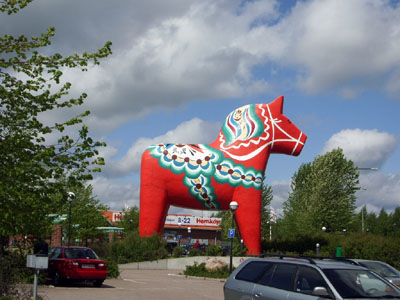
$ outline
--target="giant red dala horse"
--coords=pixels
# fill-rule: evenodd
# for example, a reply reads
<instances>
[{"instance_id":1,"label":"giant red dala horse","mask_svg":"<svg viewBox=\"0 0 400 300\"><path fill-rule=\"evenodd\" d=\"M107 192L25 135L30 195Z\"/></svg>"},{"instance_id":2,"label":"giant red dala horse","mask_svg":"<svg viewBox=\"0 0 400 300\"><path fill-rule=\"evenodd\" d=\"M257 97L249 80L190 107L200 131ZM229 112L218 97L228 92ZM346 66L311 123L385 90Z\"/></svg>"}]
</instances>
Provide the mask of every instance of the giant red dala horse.
<instances>
[{"instance_id":1,"label":"giant red dala horse","mask_svg":"<svg viewBox=\"0 0 400 300\"><path fill-rule=\"evenodd\" d=\"M248 254L260 255L261 223L261 198L263 178L270 153L282 153L296 156L300 154L307 137L287 117L282 114L283 104L283 95L269 104L253 104L240 107L229 114L216 140L209 145L201 144L184 145L180 144L161 144L148 147L143 153L141 167L140 214L139 230L141 236L148 236L157 233L162 233L165 220L170 205L186 208L205 210L229 210L230 201L236 201L239 205L235 215L238 229L244 242L248 249Z\"/></svg>"}]
</instances>

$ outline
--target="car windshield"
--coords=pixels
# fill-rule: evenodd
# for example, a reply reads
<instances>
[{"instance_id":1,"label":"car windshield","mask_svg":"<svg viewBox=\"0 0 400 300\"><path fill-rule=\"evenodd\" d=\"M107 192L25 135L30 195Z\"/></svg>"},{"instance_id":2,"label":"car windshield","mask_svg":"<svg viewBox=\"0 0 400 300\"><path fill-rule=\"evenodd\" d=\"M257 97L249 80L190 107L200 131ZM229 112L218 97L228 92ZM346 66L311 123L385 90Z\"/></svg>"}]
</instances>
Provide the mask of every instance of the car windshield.
<instances>
[{"instance_id":1,"label":"car windshield","mask_svg":"<svg viewBox=\"0 0 400 300\"><path fill-rule=\"evenodd\" d=\"M368 268L369 269L374 271L380 275L386 277L400 277L400 275L399 271L389 265L379 262L370 261L366 262L362 261L364 262L360 262L361 265Z\"/></svg>"},{"instance_id":2,"label":"car windshield","mask_svg":"<svg viewBox=\"0 0 400 300\"><path fill-rule=\"evenodd\" d=\"M387 283L368 270L333 269L326 269L323 271L340 295L344 298L396 298L400 297L400 291Z\"/></svg>"},{"instance_id":3,"label":"car windshield","mask_svg":"<svg viewBox=\"0 0 400 300\"><path fill-rule=\"evenodd\" d=\"M69 248L65 249L65 256L66 258L83 259L98 259L97 255L96 254L93 250L85 248Z\"/></svg>"}]
</instances>

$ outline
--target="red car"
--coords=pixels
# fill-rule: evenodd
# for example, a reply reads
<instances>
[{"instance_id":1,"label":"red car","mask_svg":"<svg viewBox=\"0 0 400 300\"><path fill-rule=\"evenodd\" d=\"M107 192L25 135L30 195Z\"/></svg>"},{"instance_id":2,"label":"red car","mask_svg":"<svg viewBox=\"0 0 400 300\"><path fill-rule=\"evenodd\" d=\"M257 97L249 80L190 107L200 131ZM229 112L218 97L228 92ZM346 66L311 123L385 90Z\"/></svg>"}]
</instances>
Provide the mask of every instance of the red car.
<instances>
[{"instance_id":1,"label":"red car","mask_svg":"<svg viewBox=\"0 0 400 300\"><path fill-rule=\"evenodd\" d=\"M64 281L70 280L71 281L93 281L95 287L101 287L107 275L107 265L105 261L99 259L95 252L90 248L74 246L68 247L54 247L49 252L48 275L53 281L54 285L59 285Z\"/></svg>"}]
</instances>

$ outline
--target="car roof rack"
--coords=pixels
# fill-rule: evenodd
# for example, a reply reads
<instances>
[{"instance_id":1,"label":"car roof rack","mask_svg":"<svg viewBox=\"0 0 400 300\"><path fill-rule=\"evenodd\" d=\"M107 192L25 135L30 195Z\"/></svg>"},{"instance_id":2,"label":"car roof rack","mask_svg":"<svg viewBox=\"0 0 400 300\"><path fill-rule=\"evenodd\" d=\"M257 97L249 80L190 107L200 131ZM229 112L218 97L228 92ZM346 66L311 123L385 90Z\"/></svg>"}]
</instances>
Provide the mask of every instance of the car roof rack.
<instances>
[{"instance_id":1,"label":"car roof rack","mask_svg":"<svg viewBox=\"0 0 400 300\"><path fill-rule=\"evenodd\" d=\"M330 259L344 262L346 262L350 263L354 265L358 265L358 264L354 262L352 258L344 257L333 257Z\"/></svg>"},{"instance_id":2,"label":"car roof rack","mask_svg":"<svg viewBox=\"0 0 400 300\"><path fill-rule=\"evenodd\" d=\"M294 259L299 259L308 261L311 264L316 264L314 257L308 256L296 256L281 254L263 254L258 257L262 258L271 257L276 257L283 260L284 259L289 259L287 260Z\"/></svg>"},{"instance_id":3,"label":"car roof rack","mask_svg":"<svg viewBox=\"0 0 400 300\"><path fill-rule=\"evenodd\" d=\"M357 263L353 261L353 258L343 257L332 257L314 256L307 256L305 257L309 257L313 259L328 260L333 260L337 261L346 262L350 263L354 265L358 265Z\"/></svg>"},{"instance_id":4,"label":"car roof rack","mask_svg":"<svg viewBox=\"0 0 400 300\"><path fill-rule=\"evenodd\" d=\"M336 261L349 263L355 265L359 265L353 261L352 258L344 257L334 257L314 256L299 256L280 254L262 254L258 257L262 258L271 257L276 257L280 259L286 259L284 258L291 259L301 259L306 260L312 264L316 264L315 260L332 260Z\"/></svg>"}]
</instances>

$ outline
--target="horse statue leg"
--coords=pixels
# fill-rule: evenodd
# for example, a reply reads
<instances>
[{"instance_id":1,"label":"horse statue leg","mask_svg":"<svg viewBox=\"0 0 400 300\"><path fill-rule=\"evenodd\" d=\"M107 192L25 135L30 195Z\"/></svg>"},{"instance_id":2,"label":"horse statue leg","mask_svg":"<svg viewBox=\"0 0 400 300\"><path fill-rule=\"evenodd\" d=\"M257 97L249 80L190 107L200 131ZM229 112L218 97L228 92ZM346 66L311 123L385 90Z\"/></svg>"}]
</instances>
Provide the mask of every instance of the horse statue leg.
<instances>
[{"instance_id":1,"label":"horse statue leg","mask_svg":"<svg viewBox=\"0 0 400 300\"><path fill-rule=\"evenodd\" d=\"M142 163L141 178L140 201L139 230L141 236L150 236L155 233L157 234L162 233L164 228L165 218L169 208L169 204L167 202L167 195L165 183L162 176L156 176L160 175L158 170L159 166L154 164L155 161L151 159L145 159L148 157L143 157ZM143 167L147 163L147 168Z\"/></svg>"},{"instance_id":2,"label":"horse statue leg","mask_svg":"<svg viewBox=\"0 0 400 300\"><path fill-rule=\"evenodd\" d=\"M250 255L259 255L261 252L261 200L255 202L255 199L260 199L261 190L249 189L239 187L234 196L233 200L237 202L239 206L235 214L237 225L240 230L240 235L248 249L247 254Z\"/></svg>"}]
</instances>

